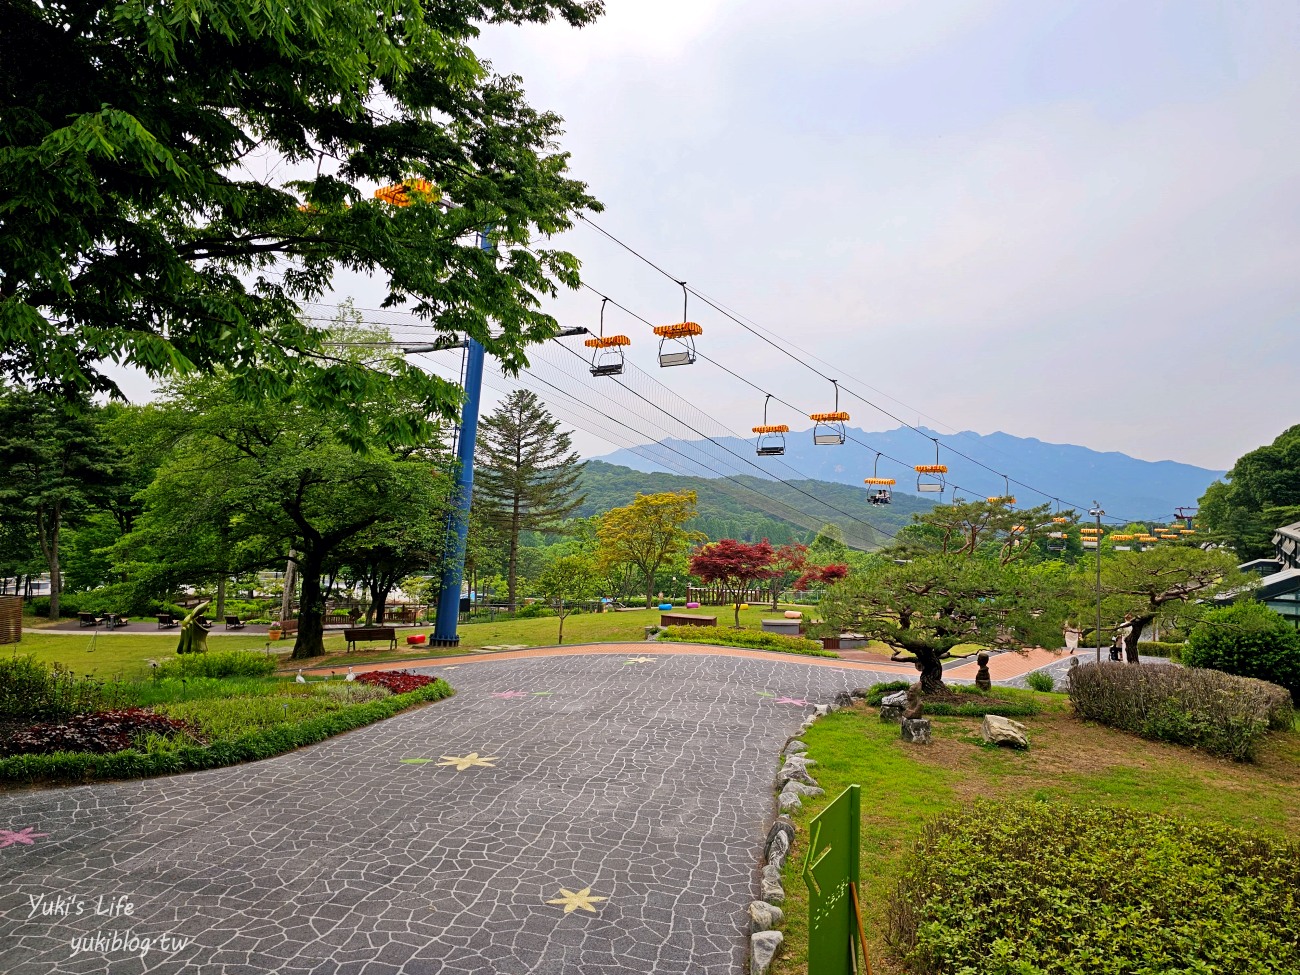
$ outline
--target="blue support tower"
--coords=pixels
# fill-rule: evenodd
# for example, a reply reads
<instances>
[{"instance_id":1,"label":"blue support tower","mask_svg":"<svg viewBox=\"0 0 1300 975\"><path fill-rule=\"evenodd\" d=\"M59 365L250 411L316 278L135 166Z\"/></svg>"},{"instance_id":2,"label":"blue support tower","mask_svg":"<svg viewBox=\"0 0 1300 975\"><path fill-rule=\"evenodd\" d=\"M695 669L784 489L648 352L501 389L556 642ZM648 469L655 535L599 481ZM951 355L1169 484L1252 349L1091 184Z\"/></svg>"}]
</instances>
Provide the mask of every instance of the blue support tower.
<instances>
[{"instance_id":1,"label":"blue support tower","mask_svg":"<svg viewBox=\"0 0 1300 975\"><path fill-rule=\"evenodd\" d=\"M473 494L474 462L485 354L484 347L476 339L468 338L464 384L465 397L457 447L458 479L448 524L448 558L444 565L434 630L430 642L430 646L455 646L459 645L458 624L470 512ZM481 246L485 251L492 248L488 234L481 236Z\"/></svg>"}]
</instances>

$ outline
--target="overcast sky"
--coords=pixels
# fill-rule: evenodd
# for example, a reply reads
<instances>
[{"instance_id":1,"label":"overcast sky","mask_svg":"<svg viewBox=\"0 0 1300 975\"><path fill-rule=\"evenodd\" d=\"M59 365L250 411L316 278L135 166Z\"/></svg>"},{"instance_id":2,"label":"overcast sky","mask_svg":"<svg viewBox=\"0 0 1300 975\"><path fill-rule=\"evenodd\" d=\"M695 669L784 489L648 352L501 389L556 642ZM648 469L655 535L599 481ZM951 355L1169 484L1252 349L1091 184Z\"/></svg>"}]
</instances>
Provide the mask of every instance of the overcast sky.
<instances>
[{"instance_id":1,"label":"overcast sky","mask_svg":"<svg viewBox=\"0 0 1300 975\"><path fill-rule=\"evenodd\" d=\"M522 74L532 103L563 115L573 170L608 207L598 221L674 274L836 364L846 379L881 390L903 403L881 401L913 422L923 412L949 429L996 431L1220 468L1300 419L1300 111L1300 5L1291 0L1018 2L777 2L773 0L611 0L604 20L580 32L561 25L491 30L478 45L500 71ZM566 236L592 284L654 321L678 321L681 297L674 286L585 227ZM829 410L829 387L712 312L691 309L706 331L700 347L795 402ZM661 372L664 381L743 431L756 422L762 398L706 364ZM594 324L599 301L586 294L560 306L567 323ZM896 425L861 403L847 401L855 425L879 430ZM653 362L645 325L623 320L639 364Z\"/></svg>"},{"instance_id":2,"label":"overcast sky","mask_svg":"<svg viewBox=\"0 0 1300 975\"><path fill-rule=\"evenodd\" d=\"M608 0L610 10L598 24L578 32L562 24L488 29L476 46L500 72L521 74L532 103L563 115L573 171L608 208L597 221L681 279L834 365L829 369L900 417L940 429L1008 433L1220 468L1300 419L1300 4L1292 0L1019 0L854 0ZM810 410L831 409L831 387L712 311L693 303L690 316L706 329L699 347L760 385ZM559 241L581 258L586 281L657 324L680 320L681 290L585 226ZM633 337L630 357L738 433L759 422L763 397L707 364L658 371L649 327L611 311L607 324ZM599 300L582 291L552 308L566 325L596 326ZM877 431L898 425L861 402L845 399L854 426ZM345 275L338 294L375 308L383 289ZM613 448L581 435L577 445L590 456ZM805 429L807 419L775 412L770 420Z\"/></svg>"}]
</instances>

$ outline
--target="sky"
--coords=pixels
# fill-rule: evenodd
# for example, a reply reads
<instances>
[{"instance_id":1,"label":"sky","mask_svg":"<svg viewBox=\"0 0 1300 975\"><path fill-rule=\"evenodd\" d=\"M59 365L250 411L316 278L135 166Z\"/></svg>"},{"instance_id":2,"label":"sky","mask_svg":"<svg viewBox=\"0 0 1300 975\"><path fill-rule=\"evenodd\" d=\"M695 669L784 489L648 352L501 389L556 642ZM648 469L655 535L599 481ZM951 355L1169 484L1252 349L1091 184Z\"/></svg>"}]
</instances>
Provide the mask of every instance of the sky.
<instances>
[{"instance_id":1,"label":"sky","mask_svg":"<svg viewBox=\"0 0 1300 975\"><path fill-rule=\"evenodd\" d=\"M486 28L476 47L499 72L521 74L531 103L563 115L572 170L607 207L596 221L675 276L827 363L820 366L905 420L941 430L996 431L1220 469L1298 420L1300 347L1300 5L1290 0L1090 0L1086 2L729 0L610 0L603 20L579 31L562 24ZM831 385L698 302L689 315L704 327L700 348L759 385L811 410L831 410ZM657 324L680 320L681 290L586 226L554 241L579 256L588 283ZM762 396L705 363L657 372L663 382L743 434L761 418ZM550 306L563 324L596 327L599 299L580 291ZM654 344L645 324L611 311L606 324L633 337L630 358L653 369ZM844 400L855 426L878 431L898 424L863 402ZM374 282L342 279L339 290L374 308L383 292ZM585 454L613 449L579 434ZM802 430L806 418L771 416Z\"/></svg>"}]
</instances>

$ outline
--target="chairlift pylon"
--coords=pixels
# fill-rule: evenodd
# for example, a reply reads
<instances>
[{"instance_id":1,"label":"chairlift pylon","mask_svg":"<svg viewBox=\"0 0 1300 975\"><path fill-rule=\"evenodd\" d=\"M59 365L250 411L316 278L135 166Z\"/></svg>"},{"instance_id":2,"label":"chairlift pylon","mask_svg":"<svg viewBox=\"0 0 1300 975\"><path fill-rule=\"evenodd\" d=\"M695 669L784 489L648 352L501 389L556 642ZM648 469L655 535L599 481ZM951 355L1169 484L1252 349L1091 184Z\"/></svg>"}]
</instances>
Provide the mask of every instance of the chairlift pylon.
<instances>
[{"instance_id":1,"label":"chairlift pylon","mask_svg":"<svg viewBox=\"0 0 1300 975\"><path fill-rule=\"evenodd\" d=\"M813 433L814 445L841 445L845 443L846 437L845 422L849 421L850 417L848 413L840 410L838 406L838 380L831 380L835 390L835 409L830 412L810 414L810 419L816 424Z\"/></svg>"},{"instance_id":2,"label":"chairlift pylon","mask_svg":"<svg viewBox=\"0 0 1300 975\"><path fill-rule=\"evenodd\" d=\"M936 462L931 465L916 465L913 470L918 474L917 483L917 492L922 493L933 493L942 494L946 488L946 481L943 475L948 474L948 467L938 462L939 454L939 446L937 438L932 438L935 445Z\"/></svg>"},{"instance_id":3,"label":"chairlift pylon","mask_svg":"<svg viewBox=\"0 0 1300 975\"><path fill-rule=\"evenodd\" d=\"M785 424L768 424L767 407L773 394L766 394L763 415L763 424L752 427L752 432L758 435L756 443L756 452L758 456L782 456L785 452L785 434L789 432L789 426Z\"/></svg>"},{"instance_id":4,"label":"chairlift pylon","mask_svg":"<svg viewBox=\"0 0 1300 975\"><path fill-rule=\"evenodd\" d=\"M603 320L605 305L611 299L602 296L600 315L600 332L598 336L586 339L583 345L594 350L590 370L591 375L598 377L605 376L616 376L622 374L625 364L624 347L630 346L630 338L625 335L617 335L605 336L603 330Z\"/></svg>"},{"instance_id":5,"label":"chairlift pylon","mask_svg":"<svg viewBox=\"0 0 1300 975\"><path fill-rule=\"evenodd\" d=\"M864 483L877 488L869 497L869 503L876 505L887 505L892 503L892 488L896 483L895 478L883 478L879 476L878 467L881 453L877 452L873 467L873 476L864 479Z\"/></svg>"},{"instance_id":6,"label":"chairlift pylon","mask_svg":"<svg viewBox=\"0 0 1300 975\"><path fill-rule=\"evenodd\" d=\"M668 367L693 364L696 360L695 337L703 333L700 325L687 319L688 292L685 281L678 282L683 291L683 321L674 324L654 327L652 332L660 337L659 360L660 367Z\"/></svg>"}]
</instances>

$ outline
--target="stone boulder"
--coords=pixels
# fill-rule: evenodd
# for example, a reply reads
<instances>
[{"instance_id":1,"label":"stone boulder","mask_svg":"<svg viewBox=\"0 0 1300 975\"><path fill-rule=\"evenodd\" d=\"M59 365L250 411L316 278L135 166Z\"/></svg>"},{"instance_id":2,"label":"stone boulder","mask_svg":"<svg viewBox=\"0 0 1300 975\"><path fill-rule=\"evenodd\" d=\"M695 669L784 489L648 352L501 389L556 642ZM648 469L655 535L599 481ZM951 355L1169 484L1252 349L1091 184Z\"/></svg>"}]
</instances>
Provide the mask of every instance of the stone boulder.
<instances>
[{"instance_id":1,"label":"stone boulder","mask_svg":"<svg viewBox=\"0 0 1300 975\"><path fill-rule=\"evenodd\" d=\"M808 771L807 763L796 761L788 758L776 777L776 789L781 790L789 781L795 781L810 785L817 785L816 781Z\"/></svg>"},{"instance_id":2,"label":"stone boulder","mask_svg":"<svg viewBox=\"0 0 1300 975\"><path fill-rule=\"evenodd\" d=\"M901 719L901 736L904 741L919 744L931 744L931 725L929 720L924 718Z\"/></svg>"},{"instance_id":3,"label":"stone boulder","mask_svg":"<svg viewBox=\"0 0 1300 975\"><path fill-rule=\"evenodd\" d=\"M802 801L797 793L786 791L782 791L778 796L778 807L782 813L790 813L802 809Z\"/></svg>"},{"instance_id":4,"label":"stone boulder","mask_svg":"<svg viewBox=\"0 0 1300 975\"><path fill-rule=\"evenodd\" d=\"M749 906L748 910L751 921L751 930L755 933L772 930L783 921L784 915L781 908L763 901L752 901Z\"/></svg>"},{"instance_id":5,"label":"stone boulder","mask_svg":"<svg viewBox=\"0 0 1300 975\"><path fill-rule=\"evenodd\" d=\"M788 756L808 751L808 745L804 742L795 738L787 744L784 749L784 754Z\"/></svg>"},{"instance_id":6,"label":"stone boulder","mask_svg":"<svg viewBox=\"0 0 1300 975\"><path fill-rule=\"evenodd\" d=\"M781 880L781 868L769 864L763 868L760 880L762 899L770 903L783 903L785 895Z\"/></svg>"},{"instance_id":7,"label":"stone boulder","mask_svg":"<svg viewBox=\"0 0 1300 975\"><path fill-rule=\"evenodd\" d=\"M751 975L766 975L776 952L783 942L783 935L778 931L764 931L751 935L751 948L750 971Z\"/></svg>"},{"instance_id":8,"label":"stone boulder","mask_svg":"<svg viewBox=\"0 0 1300 975\"><path fill-rule=\"evenodd\" d=\"M821 796L826 793L822 788L797 781L791 780L783 786L781 794L793 794L797 796L805 796L812 797Z\"/></svg>"},{"instance_id":9,"label":"stone boulder","mask_svg":"<svg viewBox=\"0 0 1300 975\"><path fill-rule=\"evenodd\" d=\"M991 714L985 716L981 728L981 734L985 741L993 744L1020 749L1029 749L1029 743L1026 726L1016 721L1003 717Z\"/></svg>"},{"instance_id":10,"label":"stone boulder","mask_svg":"<svg viewBox=\"0 0 1300 975\"><path fill-rule=\"evenodd\" d=\"M796 830L792 821L785 817L778 817L773 823L768 832L764 846L764 859L770 861L775 844L781 844L782 848L787 851L793 846L796 834Z\"/></svg>"},{"instance_id":11,"label":"stone boulder","mask_svg":"<svg viewBox=\"0 0 1300 975\"><path fill-rule=\"evenodd\" d=\"M834 696L833 703L833 709L844 709L852 706L854 702L854 695L845 691L841 691Z\"/></svg>"},{"instance_id":12,"label":"stone boulder","mask_svg":"<svg viewBox=\"0 0 1300 975\"><path fill-rule=\"evenodd\" d=\"M907 706L907 690L900 690L888 694L881 698L881 707L897 707L902 708Z\"/></svg>"}]
</instances>

